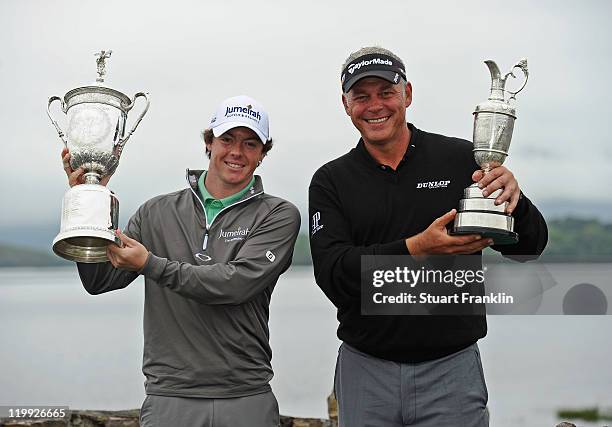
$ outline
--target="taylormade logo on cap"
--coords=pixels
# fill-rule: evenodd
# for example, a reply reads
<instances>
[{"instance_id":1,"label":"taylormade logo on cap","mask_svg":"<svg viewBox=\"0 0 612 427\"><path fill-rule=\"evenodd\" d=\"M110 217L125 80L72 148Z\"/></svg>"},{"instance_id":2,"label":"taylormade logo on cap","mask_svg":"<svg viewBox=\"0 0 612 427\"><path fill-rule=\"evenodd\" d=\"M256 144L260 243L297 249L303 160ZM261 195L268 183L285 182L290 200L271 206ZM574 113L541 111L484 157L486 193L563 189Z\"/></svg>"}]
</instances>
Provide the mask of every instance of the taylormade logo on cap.
<instances>
[{"instance_id":1,"label":"taylormade logo on cap","mask_svg":"<svg viewBox=\"0 0 612 427\"><path fill-rule=\"evenodd\" d=\"M351 64L348 67L348 73L353 74L355 70L359 70L362 66L377 65L384 65L393 66L393 62L391 60L387 59L378 58L374 58L370 60L363 60L359 63Z\"/></svg>"},{"instance_id":2,"label":"taylormade logo on cap","mask_svg":"<svg viewBox=\"0 0 612 427\"><path fill-rule=\"evenodd\" d=\"M349 63L345 65L341 73L341 82L343 93L347 93L356 82L365 77L376 77L381 78L395 84L399 82L400 78L406 80L406 76L403 62L389 55L382 53L368 53L355 58Z\"/></svg>"},{"instance_id":3,"label":"taylormade logo on cap","mask_svg":"<svg viewBox=\"0 0 612 427\"><path fill-rule=\"evenodd\" d=\"M217 137L230 130L237 127L247 127L255 132L264 145L270 139L269 134L269 123L268 116L262 105L252 98L243 95L229 98L222 102L218 107L215 114L210 121L210 127L213 131L214 136Z\"/></svg>"}]
</instances>

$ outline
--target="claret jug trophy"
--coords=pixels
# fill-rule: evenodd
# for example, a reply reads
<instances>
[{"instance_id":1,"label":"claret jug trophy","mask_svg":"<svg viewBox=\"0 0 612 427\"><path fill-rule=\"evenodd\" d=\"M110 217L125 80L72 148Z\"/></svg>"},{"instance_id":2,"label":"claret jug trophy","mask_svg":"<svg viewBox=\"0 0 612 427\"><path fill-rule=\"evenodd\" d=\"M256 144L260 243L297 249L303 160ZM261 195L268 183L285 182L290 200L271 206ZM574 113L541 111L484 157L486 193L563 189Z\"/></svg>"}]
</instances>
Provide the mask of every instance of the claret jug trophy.
<instances>
[{"instance_id":1,"label":"claret jug trophy","mask_svg":"<svg viewBox=\"0 0 612 427\"><path fill-rule=\"evenodd\" d=\"M53 251L59 256L72 261L87 263L107 262L106 249L108 244L121 244L114 231L118 226L119 205L118 200L114 193L99 183L103 178L112 174L116 169L123 149L149 108L149 97L147 93L139 92L131 99L123 93L105 85L106 61L113 51L103 51L96 54L97 76L95 84L75 88L67 92L63 98L54 95L48 99L47 113L59 136L71 154L70 165L73 170L83 167L84 171L84 182L69 189L63 199L60 232L53 241ZM129 131L126 132L127 117L139 96L145 99L144 108ZM67 132L63 131L51 114L50 107L55 101L59 101L67 122Z\"/></svg>"},{"instance_id":2,"label":"claret jug trophy","mask_svg":"<svg viewBox=\"0 0 612 427\"><path fill-rule=\"evenodd\" d=\"M473 151L476 162L486 174L494 168L502 165L507 157L516 117L516 109L510 102L526 85L528 77L527 59L522 59L514 65L510 71L503 76L495 62L490 60L485 61L491 75L491 86L489 99L477 105L474 113L473 142L474 146ZM519 236L514 230L514 218L506 212L508 201L496 206L494 201L504 189L499 189L486 197L482 195L482 191L475 182L464 190L464 197L460 203L451 234L479 234L485 237L493 239L494 244L508 244L517 243ZM509 76L516 77L512 72L516 69L520 69L524 75L525 79L519 89L513 92L506 89L505 85Z\"/></svg>"}]
</instances>

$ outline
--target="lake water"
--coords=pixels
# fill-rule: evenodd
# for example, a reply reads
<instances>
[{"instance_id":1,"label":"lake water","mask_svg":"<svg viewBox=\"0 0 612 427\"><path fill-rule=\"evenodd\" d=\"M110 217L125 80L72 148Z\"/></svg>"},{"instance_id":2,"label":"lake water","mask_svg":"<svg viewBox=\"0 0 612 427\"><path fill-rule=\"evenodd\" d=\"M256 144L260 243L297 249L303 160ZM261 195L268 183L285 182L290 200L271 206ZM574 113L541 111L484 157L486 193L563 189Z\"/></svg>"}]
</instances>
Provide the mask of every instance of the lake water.
<instances>
[{"instance_id":1,"label":"lake water","mask_svg":"<svg viewBox=\"0 0 612 427\"><path fill-rule=\"evenodd\" d=\"M143 399L142 346L143 279L139 278L126 289L97 296L89 296L82 288L75 268L51 268L47 269L0 269L0 405L66 405L74 409L122 409L139 407ZM491 426L554 426L556 421L555 412L558 407L612 406L612 316L489 316L489 334L479 342L490 398ZM270 324L275 376L272 385L279 402L281 413L295 416L326 417L326 396L331 392L335 360L339 343L335 335L337 324L333 307L316 286L309 267L292 268L281 278L272 299ZM593 264L585 267L600 288L612 289L612 265ZM579 284L579 277L572 279L576 266L559 265L555 274Z\"/></svg>"}]
</instances>

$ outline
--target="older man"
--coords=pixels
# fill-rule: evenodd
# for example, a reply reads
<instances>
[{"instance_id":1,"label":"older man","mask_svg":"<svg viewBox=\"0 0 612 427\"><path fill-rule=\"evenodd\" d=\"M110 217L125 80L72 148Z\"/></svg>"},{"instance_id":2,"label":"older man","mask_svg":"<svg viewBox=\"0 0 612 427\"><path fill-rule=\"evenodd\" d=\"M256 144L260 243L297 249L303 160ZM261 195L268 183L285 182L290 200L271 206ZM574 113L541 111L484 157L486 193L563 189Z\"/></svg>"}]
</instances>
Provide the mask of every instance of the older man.
<instances>
[{"instance_id":1,"label":"older man","mask_svg":"<svg viewBox=\"0 0 612 427\"><path fill-rule=\"evenodd\" d=\"M346 112L361 135L357 146L341 157L324 165L314 174L309 191L309 212L311 219L311 247L317 284L338 309L338 337L342 340L336 368L335 389L339 404L340 425L349 427L375 426L488 426L487 395L477 342L486 335L486 318L481 315L453 316L367 316L361 314L360 283L360 260L362 255L396 255L477 254L493 242L478 235L450 236L445 227L452 222L464 188L476 180L486 195L502 188L495 203L509 202L508 211L515 217L515 229L521 237L517 244L493 248L507 255L541 254L547 240L547 229L543 218L534 205L523 195L513 174L506 167L499 167L484 176L475 163L470 142L422 131L406 121L406 109L412 102L412 86L407 80L404 64L398 56L383 48L368 47L351 54L341 68L342 100ZM433 181L446 183L435 188L418 184Z\"/></svg>"},{"instance_id":2,"label":"older man","mask_svg":"<svg viewBox=\"0 0 612 427\"><path fill-rule=\"evenodd\" d=\"M208 170L187 170L187 189L156 197L143 204L129 221L125 233L116 231L124 246L108 245L109 264L77 264L85 290L94 295L126 287L140 275L145 277L144 340L143 370L147 396L141 409L141 426L269 427L279 425L278 405L269 385L272 375L268 322L270 297L279 277L289 267L300 223L299 212L290 202L264 193L261 177L253 174L272 146L268 125L268 115L258 102L246 96L238 96L223 101L203 134L206 151L210 161ZM64 162L71 186L79 183L83 170L72 171L68 165L69 153L64 152Z\"/></svg>"}]
</instances>

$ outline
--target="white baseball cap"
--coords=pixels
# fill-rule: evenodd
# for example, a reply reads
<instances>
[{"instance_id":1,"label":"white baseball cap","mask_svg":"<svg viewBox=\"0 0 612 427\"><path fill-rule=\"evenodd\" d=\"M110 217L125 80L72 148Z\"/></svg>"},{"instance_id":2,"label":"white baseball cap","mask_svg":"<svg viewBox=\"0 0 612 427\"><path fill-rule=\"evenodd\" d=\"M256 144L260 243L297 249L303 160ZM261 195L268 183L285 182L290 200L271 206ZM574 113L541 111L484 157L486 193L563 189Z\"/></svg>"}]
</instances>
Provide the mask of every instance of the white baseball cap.
<instances>
[{"instance_id":1,"label":"white baseball cap","mask_svg":"<svg viewBox=\"0 0 612 427\"><path fill-rule=\"evenodd\" d=\"M252 98L245 95L241 95L226 99L220 104L210 122L210 127L213 131L214 136L218 137L229 130L238 127L246 127L254 131L259 137L264 144L270 139L269 134L269 123L268 114L260 103Z\"/></svg>"}]
</instances>

